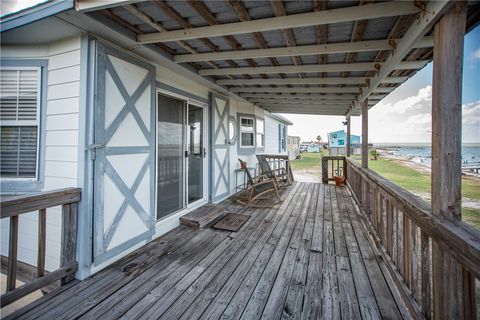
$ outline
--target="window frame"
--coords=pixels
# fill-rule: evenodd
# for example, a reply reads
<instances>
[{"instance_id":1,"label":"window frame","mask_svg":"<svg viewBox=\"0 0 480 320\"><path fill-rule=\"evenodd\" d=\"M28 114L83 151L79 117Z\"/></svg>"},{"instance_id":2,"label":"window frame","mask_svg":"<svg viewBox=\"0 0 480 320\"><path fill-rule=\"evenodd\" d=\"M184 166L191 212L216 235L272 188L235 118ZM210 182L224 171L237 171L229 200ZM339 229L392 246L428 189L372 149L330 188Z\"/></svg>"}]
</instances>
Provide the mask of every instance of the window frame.
<instances>
[{"instance_id":1,"label":"window frame","mask_svg":"<svg viewBox=\"0 0 480 320\"><path fill-rule=\"evenodd\" d=\"M251 116L240 116L239 119L239 144L240 148L247 149L255 149L256 147L256 121L254 116L250 117ZM243 126L242 125L242 120L245 119L252 120L252 127L253 131L246 131L242 130ZM253 144L251 145L244 145L243 143L242 134L245 133L251 133L252 135L252 140Z\"/></svg>"},{"instance_id":2,"label":"window frame","mask_svg":"<svg viewBox=\"0 0 480 320\"><path fill-rule=\"evenodd\" d=\"M37 143L36 172L35 177L1 177L0 186L1 189L0 194L5 195L9 195L22 194L41 191L44 183L45 161L45 137L46 109L47 79L47 74L48 60L44 59L11 59L5 58L0 60L0 68L8 70L25 70L38 69L38 75L37 110L37 119L33 125L33 120L25 120L24 123L19 125L19 120L10 120L2 121L2 126L26 126L37 125Z\"/></svg>"},{"instance_id":3,"label":"window frame","mask_svg":"<svg viewBox=\"0 0 480 320\"><path fill-rule=\"evenodd\" d=\"M265 134L266 130L265 125L265 118L255 117L255 147L258 149L264 149L265 147ZM261 132L258 131L258 126L257 122L260 121L263 123L263 131ZM257 136L260 135L262 136L262 145L258 145Z\"/></svg>"}]
</instances>

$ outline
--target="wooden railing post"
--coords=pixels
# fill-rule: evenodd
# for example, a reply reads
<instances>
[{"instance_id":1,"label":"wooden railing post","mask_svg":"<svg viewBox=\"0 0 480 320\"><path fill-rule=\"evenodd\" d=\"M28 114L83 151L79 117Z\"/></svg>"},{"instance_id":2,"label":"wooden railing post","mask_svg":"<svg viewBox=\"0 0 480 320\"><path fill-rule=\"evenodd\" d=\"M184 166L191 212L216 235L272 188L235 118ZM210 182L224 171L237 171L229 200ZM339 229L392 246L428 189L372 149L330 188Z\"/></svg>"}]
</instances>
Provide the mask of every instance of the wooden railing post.
<instances>
[{"instance_id":1,"label":"wooden railing post","mask_svg":"<svg viewBox=\"0 0 480 320\"><path fill-rule=\"evenodd\" d=\"M361 157L362 161L361 161L363 169L364 168L368 168L368 99L365 99L362 105L362 144L361 153L362 153Z\"/></svg>"},{"instance_id":2,"label":"wooden railing post","mask_svg":"<svg viewBox=\"0 0 480 320\"><path fill-rule=\"evenodd\" d=\"M76 253L77 219L78 203L71 203L62 205L62 231L61 254L61 260L60 258L61 267L65 267L76 261ZM71 274L61 279L62 285L67 283L74 279L75 274Z\"/></svg>"},{"instance_id":3,"label":"wooden railing post","mask_svg":"<svg viewBox=\"0 0 480 320\"><path fill-rule=\"evenodd\" d=\"M350 115L347 115L346 119L347 125L347 133L346 150L346 156L349 157L351 156L351 142L350 144L351 136L351 130L350 119Z\"/></svg>"},{"instance_id":4,"label":"wooden railing post","mask_svg":"<svg viewBox=\"0 0 480 320\"><path fill-rule=\"evenodd\" d=\"M434 26L434 48L432 94L432 214L442 219L454 220L461 220L461 106L463 46L466 18L466 2L454 2L454 4ZM433 240L433 277L434 319L462 319L466 314L470 314L475 306L469 306L469 300L464 297L465 290L474 292L473 288L465 288L464 274L461 266L448 251L444 250L437 242Z\"/></svg>"},{"instance_id":5,"label":"wooden railing post","mask_svg":"<svg viewBox=\"0 0 480 320\"><path fill-rule=\"evenodd\" d=\"M322 183L327 184L328 182L328 162L326 157L322 157L321 164Z\"/></svg>"}]
</instances>

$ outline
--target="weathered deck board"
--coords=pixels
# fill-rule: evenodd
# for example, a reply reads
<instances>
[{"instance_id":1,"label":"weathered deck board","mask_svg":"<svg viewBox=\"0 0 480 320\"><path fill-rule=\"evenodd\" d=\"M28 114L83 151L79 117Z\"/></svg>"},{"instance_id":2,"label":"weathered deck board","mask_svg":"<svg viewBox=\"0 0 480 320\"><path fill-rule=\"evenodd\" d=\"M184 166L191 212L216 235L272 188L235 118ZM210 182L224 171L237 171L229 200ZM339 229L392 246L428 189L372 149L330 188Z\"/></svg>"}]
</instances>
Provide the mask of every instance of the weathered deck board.
<instances>
[{"instance_id":1,"label":"weathered deck board","mask_svg":"<svg viewBox=\"0 0 480 320\"><path fill-rule=\"evenodd\" d=\"M375 251L349 192L345 189L323 184L298 183L287 189L284 202L274 209L248 209L230 206L252 216L239 231L234 233L205 228L196 230L183 226L154 241L94 276L67 288L60 293L45 297L30 307L14 314L8 318L33 319L135 319L139 318L172 319L294 319L337 318L350 319L409 318L402 301L395 301L400 297ZM121 268L130 263L139 264L129 273L122 273Z\"/></svg>"}]
</instances>

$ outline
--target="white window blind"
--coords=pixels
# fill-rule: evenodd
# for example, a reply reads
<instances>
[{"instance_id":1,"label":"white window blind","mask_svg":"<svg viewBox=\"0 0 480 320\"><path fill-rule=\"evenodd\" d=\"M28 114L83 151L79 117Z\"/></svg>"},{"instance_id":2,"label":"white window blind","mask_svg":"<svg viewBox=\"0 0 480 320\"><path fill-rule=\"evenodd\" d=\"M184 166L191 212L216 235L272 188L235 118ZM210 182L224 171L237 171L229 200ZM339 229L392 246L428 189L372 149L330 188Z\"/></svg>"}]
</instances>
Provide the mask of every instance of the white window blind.
<instances>
[{"instance_id":1,"label":"white window blind","mask_svg":"<svg viewBox=\"0 0 480 320\"><path fill-rule=\"evenodd\" d=\"M12 178L36 178L37 173L39 114L40 92L40 68L1 68L0 73L0 170L1 177Z\"/></svg>"}]
</instances>

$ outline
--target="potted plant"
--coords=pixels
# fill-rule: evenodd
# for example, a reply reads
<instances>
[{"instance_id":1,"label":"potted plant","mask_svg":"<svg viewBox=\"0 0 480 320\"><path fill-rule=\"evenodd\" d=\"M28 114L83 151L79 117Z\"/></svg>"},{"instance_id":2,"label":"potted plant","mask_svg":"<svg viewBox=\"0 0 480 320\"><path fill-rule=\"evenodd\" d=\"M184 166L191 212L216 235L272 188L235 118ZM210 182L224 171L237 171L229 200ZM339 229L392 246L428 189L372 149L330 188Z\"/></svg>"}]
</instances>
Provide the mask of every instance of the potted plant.
<instances>
[{"instance_id":1,"label":"potted plant","mask_svg":"<svg viewBox=\"0 0 480 320\"><path fill-rule=\"evenodd\" d=\"M341 176L334 176L334 179L336 186L343 186L345 182L345 177Z\"/></svg>"},{"instance_id":2,"label":"potted plant","mask_svg":"<svg viewBox=\"0 0 480 320\"><path fill-rule=\"evenodd\" d=\"M370 158L370 160L378 160L379 153L378 152L376 149L374 149L369 152Z\"/></svg>"}]
</instances>

